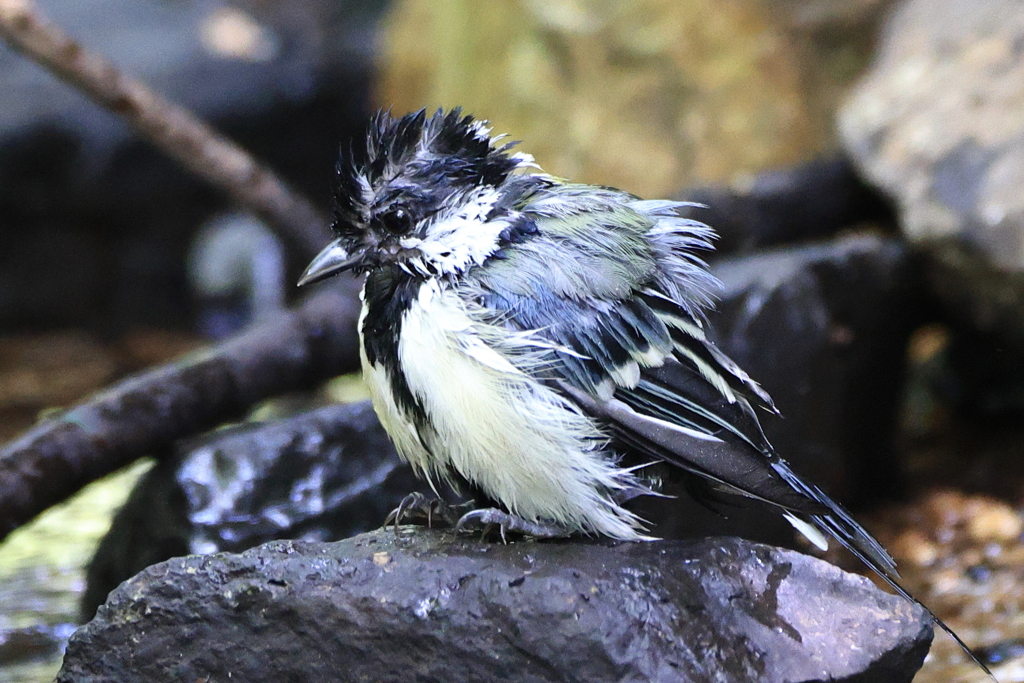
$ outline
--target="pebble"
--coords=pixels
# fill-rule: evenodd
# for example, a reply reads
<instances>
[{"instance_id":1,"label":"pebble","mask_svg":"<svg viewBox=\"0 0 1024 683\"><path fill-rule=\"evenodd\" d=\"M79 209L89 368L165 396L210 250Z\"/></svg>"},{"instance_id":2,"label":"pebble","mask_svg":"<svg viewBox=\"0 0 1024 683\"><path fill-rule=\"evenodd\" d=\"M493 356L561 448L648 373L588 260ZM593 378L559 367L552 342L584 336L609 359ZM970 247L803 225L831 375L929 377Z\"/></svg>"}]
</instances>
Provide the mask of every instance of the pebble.
<instances>
[{"instance_id":1,"label":"pebble","mask_svg":"<svg viewBox=\"0 0 1024 683\"><path fill-rule=\"evenodd\" d=\"M923 533L917 530L909 530L899 535L891 545L890 549L894 556L901 562L907 562L919 566L928 566L934 563L939 557L939 549L937 544L928 539Z\"/></svg>"},{"instance_id":2,"label":"pebble","mask_svg":"<svg viewBox=\"0 0 1024 683\"><path fill-rule=\"evenodd\" d=\"M1024 519L1012 508L1007 504L992 500L976 498L971 506L972 510L967 519L967 532L972 539L979 542L995 541L1000 542L1007 542L1018 538L1024 530Z\"/></svg>"}]
</instances>

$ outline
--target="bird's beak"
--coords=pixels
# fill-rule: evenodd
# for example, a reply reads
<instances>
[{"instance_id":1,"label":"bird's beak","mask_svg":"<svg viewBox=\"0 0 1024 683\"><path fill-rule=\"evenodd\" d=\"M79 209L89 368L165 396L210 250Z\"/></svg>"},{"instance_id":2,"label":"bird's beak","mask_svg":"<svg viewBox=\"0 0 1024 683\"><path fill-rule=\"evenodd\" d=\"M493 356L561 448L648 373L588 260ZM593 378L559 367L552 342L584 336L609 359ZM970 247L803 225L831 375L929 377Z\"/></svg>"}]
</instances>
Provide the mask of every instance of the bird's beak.
<instances>
[{"instance_id":1,"label":"bird's beak","mask_svg":"<svg viewBox=\"0 0 1024 683\"><path fill-rule=\"evenodd\" d=\"M363 256L358 253L353 256L349 256L348 252L341 246L339 238L330 244L313 259L302 275L298 282L299 287L323 280L358 264Z\"/></svg>"}]
</instances>

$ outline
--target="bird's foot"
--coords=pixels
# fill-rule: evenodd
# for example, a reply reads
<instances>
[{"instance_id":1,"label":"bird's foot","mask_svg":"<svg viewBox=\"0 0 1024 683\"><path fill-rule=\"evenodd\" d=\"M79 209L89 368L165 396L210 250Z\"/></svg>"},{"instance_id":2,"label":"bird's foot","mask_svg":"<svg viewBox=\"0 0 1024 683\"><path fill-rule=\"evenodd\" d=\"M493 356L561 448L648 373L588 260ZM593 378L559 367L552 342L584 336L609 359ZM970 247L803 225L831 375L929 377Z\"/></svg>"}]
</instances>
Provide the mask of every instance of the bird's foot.
<instances>
[{"instance_id":1,"label":"bird's foot","mask_svg":"<svg viewBox=\"0 0 1024 683\"><path fill-rule=\"evenodd\" d=\"M392 523L396 530L399 525L405 523L419 523L431 527L437 522L449 527L455 525L458 518L458 514L465 509L465 505L458 505L454 506L437 497L429 497L417 491L409 494L400 502L399 506L390 512L383 523L385 527Z\"/></svg>"},{"instance_id":2,"label":"bird's foot","mask_svg":"<svg viewBox=\"0 0 1024 683\"><path fill-rule=\"evenodd\" d=\"M515 515L493 508L483 508L468 512L459 519L455 526L456 533L477 528L482 529L482 535L486 536L497 525L502 541L507 543L507 533L514 533L541 539L566 537L572 534L563 527L555 524L536 522L532 522Z\"/></svg>"},{"instance_id":3,"label":"bird's foot","mask_svg":"<svg viewBox=\"0 0 1024 683\"><path fill-rule=\"evenodd\" d=\"M431 528L436 522L449 527L454 526L465 511L473 508L473 501L453 505L438 497L429 497L419 492L412 492L405 497L396 508L389 513L384 522L385 527L391 524L397 529L398 525L405 523L424 524Z\"/></svg>"}]
</instances>

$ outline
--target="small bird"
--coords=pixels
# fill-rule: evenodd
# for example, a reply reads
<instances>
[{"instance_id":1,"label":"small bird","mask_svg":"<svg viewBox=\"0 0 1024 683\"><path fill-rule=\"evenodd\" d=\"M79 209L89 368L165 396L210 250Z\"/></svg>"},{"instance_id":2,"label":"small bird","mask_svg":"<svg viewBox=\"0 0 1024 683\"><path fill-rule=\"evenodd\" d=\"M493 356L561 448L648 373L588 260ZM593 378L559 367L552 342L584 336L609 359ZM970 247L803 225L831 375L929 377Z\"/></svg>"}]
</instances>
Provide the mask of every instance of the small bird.
<instances>
[{"instance_id":1,"label":"small bird","mask_svg":"<svg viewBox=\"0 0 1024 683\"><path fill-rule=\"evenodd\" d=\"M660 461L676 466L699 499L731 494L753 499L781 513L798 531L823 550L832 536L909 600L921 605L899 583L894 559L865 529L815 485L801 479L773 449L761 430L756 409L777 412L768 394L708 339L706 318L717 284L700 255L712 250L713 230L678 214L685 202L641 199L617 189L567 182L543 173L529 155L511 151L515 144L491 135L488 125L456 109L427 115L424 110L398 118L382 112L371 123L365 147L339 160L332 229L338 237L310 263L298 284L305 285L344 271L365 274L359 323L362 369L376 412L403 457L429 481L462 484L494 504L463 515L457 526L479 524L540 538L582 533L624 540L648 540L643 521L623 505L634 496L654 493L642 467ZM928 610L928 614L970 654L960 638Z\"/></svg>"}]
</instances>

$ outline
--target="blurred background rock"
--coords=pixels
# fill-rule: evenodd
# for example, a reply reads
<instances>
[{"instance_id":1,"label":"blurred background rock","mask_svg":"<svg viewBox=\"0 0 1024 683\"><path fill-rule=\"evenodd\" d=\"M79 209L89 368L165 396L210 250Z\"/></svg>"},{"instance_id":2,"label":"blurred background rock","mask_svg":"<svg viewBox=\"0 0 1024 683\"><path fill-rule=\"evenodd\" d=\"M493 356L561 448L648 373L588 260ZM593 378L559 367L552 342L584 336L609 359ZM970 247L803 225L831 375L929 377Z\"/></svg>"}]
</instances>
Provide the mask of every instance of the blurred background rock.
<instances>
[{"instance_id":1,"label":"blurred background rock","mask_svg":"<svg viewBox=\"0 0 1024 683\"><path fill-rule=\"evenodd\" d=\"M778 0L628 0L624 1L534 0L504 3L405 1L395 3L383 25L381 70L375 98L400 112L416 108L458 105L493 122L495 130L528 142L525 147L549 173L581 181L616 186L643 196L665 196L695 183L740 181L758 171L811 158L838 144L832 119L844 92L870 59L877 26L889 1L877 0L847 2Z\"/></svg>"},{"instance_id":2,"label":"blurred background rock","mask_svg":"<svg viewBox=\"0 0 1024 683\"><path fill-rule=\"evenodd\" d=\"M1024 208L1021 172L1024 167L1024 13L1014 0L528 0L490 3L467 0L241 0L233 3L160 0L40 0L40 7L75 37L238 140L326 210L338 143L360 134L369 111L460 105L518 141L549 173L646 195L687 197L687 188L721 183L743 193L757 173L843 153L897 207L893 222L847 227L873 233L732 256L719 267L729 286L722 342L773 382L794 416L777 437L800 445L822 479L855 506L873 502L872 527L909 568L908 585L1004 668L999 680L1024 680L1012 667L1024 635L1015 588L1024 579L1020 549L1024 430ZM289 300L299 263L260 224L232 215L229 202L136 137L125 125L11 50L0 44L0 437L9 440L43 411L66 406L122 376L206 345ZM84 590L84 564L143 466L95 487L13 535L0 549L0 681L48 681ZM940 638L918 681L974 680L957 652ZM287 418L297 407L361 397L357 382L343 381L314 397L293 397L253 416ZM120 546L125 568L152 550ZM176 449L180 457L204 448L203 436ZM787 341L783 356L767 353L768 337ZM806 374L791 374L802 348L806 341ZM238 242L261 245L241 255ZM874 448L875 460L854 456Z\"/></svg>"}]
</instances>

